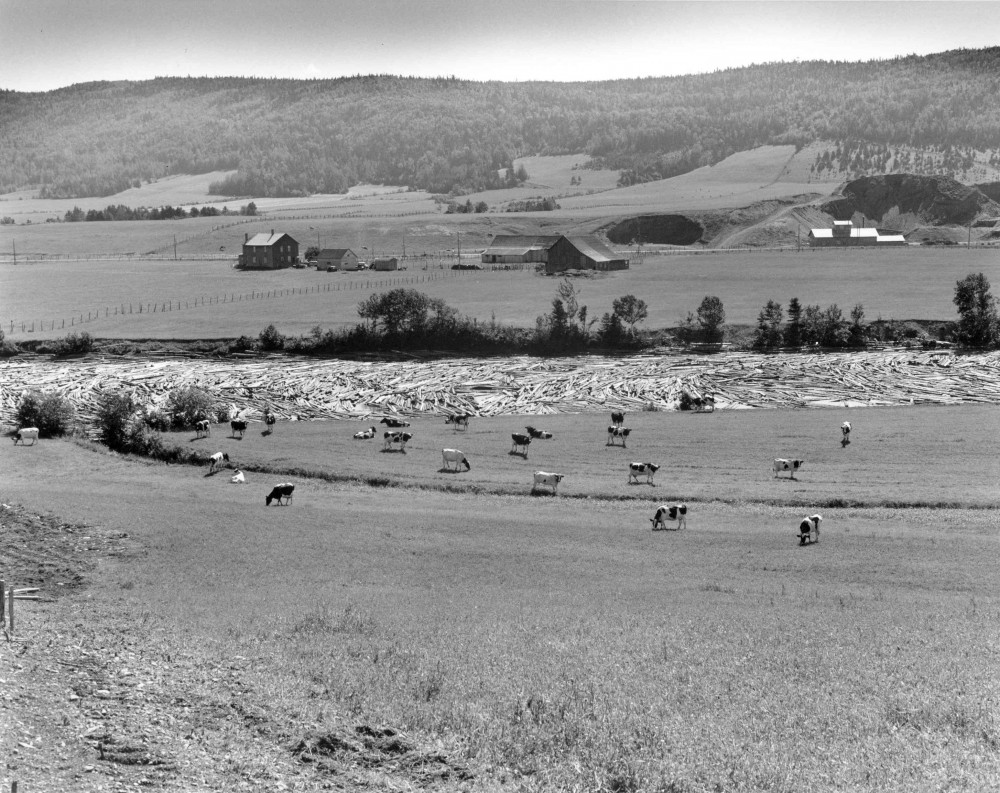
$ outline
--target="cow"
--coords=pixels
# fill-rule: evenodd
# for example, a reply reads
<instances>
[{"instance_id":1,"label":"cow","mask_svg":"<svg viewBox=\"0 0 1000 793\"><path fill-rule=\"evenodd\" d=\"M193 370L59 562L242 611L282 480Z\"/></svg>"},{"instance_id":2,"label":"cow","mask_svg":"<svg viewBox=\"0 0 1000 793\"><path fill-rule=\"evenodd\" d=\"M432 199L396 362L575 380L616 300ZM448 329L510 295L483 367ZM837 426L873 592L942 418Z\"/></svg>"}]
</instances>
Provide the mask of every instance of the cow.
<instances>
[{"instance_id":1,"label":"cow","mask_svg":"<svg viewBox=\"0 0 1000 793\"><path fill-rule=\"evenodd\" d=\"M693 409L697 412L714 412L715 408L715 401L714 397L707 395L704 396L692 398L691 402Z\"/></svg>"},{"instance_id":2,"label":"cow","mask_svg":"<svg viewBox=\"0 0 1000 793\"><path fill-rule=\"evenodd\" d=\"M266 426L265 432L268 434L273 433L276 423L276 417L266 408L263 415L263 419Z\"/></svg>"},{"instance_id":3,"label":"cow","mask_svg":"<svg viewBox=\"0 0 1000 793\"><path fill-rule=\"evenodd\" d=\"M625 416L625 411L613 411L611 415L611 422L613 426L617 426L619 427L623 425Z\"/></svg>"},{"instance_id":4,"label":"cow","mask_svg":"<svg viewBox=\"0 0 1000 793\"><path fill-rule=\"evenodd\" d=\"M398 444L401 452L405 454L405 448L406 444L413 437L411 433L405 432L392 432L386 431L384 434L384 442L383 451L391 450L393 444Z\"/></svg>"},{"instance_id":5,"label":"cow","mask_svg":"<svg viewBox=\"0 0 1000 793\"><path fill-rule=\"evenodd\" d=\"M550 432L542 430L538 430L530 426L526 426L525 428L528 435L533 439L552 439L554 435Z\"/></svg>"},{"instance_id":6,"label":"cow","mask_svg":"<svg viewBox=\"0 0 1000 793\"><path fill-rule=\"evenodd\" d=\"M521 453L527 460L527 448L530 444L532 439L530 435L518 433L512 433L511 435L513 443L510 454L516 454ZM519 447L521 447L521 452L517 451Z\"/></svg>"},{"instance_id":7,"label":"cow","mask_svg":"<svg viewBox=\"0 0 1000 793\"><path fill-rule=\"evenodd\" d=\"M405 428L410 426L410 423L404 420L385 417L379 423L385 425L390 428Z\"/></svg>"},{"instance_id":8,"label":"cow","mask_svg":"<svg viewBox=\"0 0 1000 793\"><path fill-rule=\"evenodd\" d=\"M469 422L473 415L468 413L459 413L446 418L446 424L453 424L455 430L462 429L467 430L469 426Z\"/></svg>"},{"instance_id":9,"label":"cow","mask_svg":"<svg viewBox=\"0 0 1000 793\"><path fill-rule=\"evenodd\" d=\"M265 499L265 505L269 506L272 501L277 500L279 507L284 499L286 504L290 505L292 500L295 484L286 482L275 485Z\"/></svg>"},{"instance_id":10,"label":"cow","mask_svg":"<svg viewBox=\"0 0 1000 793\"><path fill-rule=\"evenodd\" d=\"M230 436L235 438L237 431L242 439L243 437L248 425L247 420L231 420L230 422L232 435Z\"/></svg>"},{"instance_id":11,"label":"cow","mask_svg":"<svg viewBox=\"0 0 1000 793\"><path fill-rule=\"evenodd\" d=\"M645 475L648 484L653 485L653 477L660 466L652 463L632 462L629 466L629 474L628 483L631 484L634 480L636 484L639 484L639 477Z\"/></svg>"},{"instance_id":12,"label":"cow","mask_svg":"<svg viewBox=\"0 0 1000 793\"><path fill-rule=\"evenodd\" d=\"M563 474L543 472L543 471L534 472L532 492L533 494L539 486L551 486L553 494L557 494L557 488L560 481L564 478Z\"/></svg>"},{"instance_id":13,"label":"cow","mask_svg":"<svg viewBox=\"0 0 1000 793\"><path fill-rule=\"evenodd\" d=\"M677 521L677 529L686 528L686 516L688 509L685 503L676 503L678 504L663 505L659 506L653 518L650 519L652 524L652 531L667 530L666 520Z\"/></svg>"},{"instance_id":14,"label":"cow","mask_svg":"<svg viewBox=\"0 0 1000 793\"><path fill-rule=\"evenodd\" d=\"M819 542L820 524L823 518L818 513L804 518L800 523L798 532L800 545L804 545L810 542Z\"/></svg>"},{"instance_id":15,"label":"cow","mask_svg":"<svg viewBox=\"0 0 1000 793\"><path fill-rule=\"evenodd\" d=\"M621 439L623 448L626 448L626 440L632 429L623 427L609 426L608 429L608 440L606 445L615 445L614 440L616 437Z\"/></svg>"},{"instance_id":16,"label":"cow","mask_svg":"<svg viewBox=\"0 0 1000 793\"><path fill-rule=\"evenodd\" d=\"M373 439L376 435L376 428L373 426L366 430L357 432L353 436L354 439Z\"/></svg>"},{"instance_id":17,"label":"cow","mask_svg":"<svg viewBox=\"0 0 1000 793\"><path fill-rule=\"evenodd\" d=\"M23 442L29 439L32 441L31 445L35 444L39 437L39 429L36 427L25 427L17 430L14 435L14 446L19 442L23 445L27 445Z\"/></svg>"},{"instance_id":18,"label":"cow","mask_svg":"<svg viewBox=\"0 0 1000 793\"><path fill-rule=\"evenodd\" d=\"M245 483L246 481L244 473L240 469L236 469L234 475L230 478L231 483L239 484L241 483Z\"/></svg>"},{"instance_id":19,"label":"cow","mask_svg":"<svg viewBox=\"0 0 1000 793\"><path fill-rule=\"evenodd\" d=\"M778 477L780 472L789 471L789 479L795 479L794 474L805 464L805 460L792 460L780 458L774 458L773 465L774 476Z\"/></svg>"},{"instance_id":20,"label":"cow","mask_svg":"<svg viewBox=\"0 0 1000 793\"><path fill-rule=\"evenodd\" d=\"M466 470L471 470L471 465L466 456L462 451L455 449L450 449L446 448L442 450L443 462L443 467L447 470L454 470L458 472L460 464L464 464ZM453 463L455 467L452 469Z\"/></svg>"},{"instance_id":21,"label":"cow","mask_svg":"<svg viewBox=\"0 0 1000 793\"><path fill-rule=\"evenodd\" d=\"M846 421L841 424L842 439L841 443L844 448L850 443L850 437L852 426L849 421Z\"/></svg>"},{"instance_id":22,"label":"cow","mask_svg":"<svg viewBox=\"0 0 1000 793\"><path fill-rule=\"evenodd\" d=\"M210 473L213 473L217 467L221 467L222 461L229 462L229 457L227 453L219 451L209 456Z\"/></svg>"},{"instance_id":23,"label":"cow","mask_svg":"<svg viewBox=\"0 0 1000 793\"><path fill-rule=\"evenodd\" d=\"M210 423L208 419L203 419L195 422L196 437L201 438L210 436Z\"/></svg>"}]
</instances>

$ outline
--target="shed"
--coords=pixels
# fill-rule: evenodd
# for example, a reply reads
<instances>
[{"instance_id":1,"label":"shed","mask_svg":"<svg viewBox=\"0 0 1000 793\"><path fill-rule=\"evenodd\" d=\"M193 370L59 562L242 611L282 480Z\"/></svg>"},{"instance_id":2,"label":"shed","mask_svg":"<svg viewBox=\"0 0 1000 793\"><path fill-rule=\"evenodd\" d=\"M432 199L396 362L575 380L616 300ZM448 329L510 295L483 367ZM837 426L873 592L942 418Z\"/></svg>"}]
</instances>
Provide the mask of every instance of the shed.
<instances>
[{"instance_id":1,"label":"shed","mask_svg":"<svg viewBox=\"0 0 1000 793\"><path fill-rule=\"evenodd\" d=\"M299 243L286 233L276 234L273 229L269 234L259 233L251 237L247 233L239 261L241 267L249 269L277 269L290 266L298 261L299 255Z\"/></svg>"},{"instance_id":2,"label":"shed","mask_svg":"<svg viewBox=\"0 0 1000 793\"><path fill-rule=\"evenodd\" d=\"M379 271L393 271L398 270L398 262L397 258L393 257L391 258L374 260L372 264L372 269Z\"/></svg>"},{"instance_id":3,"label":"shed","mask_svg":"<svg viewBox=\"0 0 1000 793\"><path fill-rule=\"evenodd\" d=\"M549 274L565 271L571 269L589 269L601 271L611 271L628 269L629 265L628 259L620 256L613 251L600 239L592 235L570 237L562 236L548 249L548 255L545 271Z\"/></svg>"},{"instance_id":4,"label":"shed","mask_svg":"<svg viewBox=\"0 0 1000 793\"><path fill-rule=\"evenodd\" d=\"M317 270L359 270L359 260L357 255L349 249L331 249L327 248L320 251L316 259Z\"/></svg>"},{"instance_id":5,"label":"shed","mask_svg":"<svg viewBox=\"0 0 1000 793\"><path fill-rule=\"evenodd\" d=\"M488 248L481 254L481 263L486 264L508 264L541 263L546 262L549 248L559 239L559 235L495 235Z\"/></svg>"}]
</instances>

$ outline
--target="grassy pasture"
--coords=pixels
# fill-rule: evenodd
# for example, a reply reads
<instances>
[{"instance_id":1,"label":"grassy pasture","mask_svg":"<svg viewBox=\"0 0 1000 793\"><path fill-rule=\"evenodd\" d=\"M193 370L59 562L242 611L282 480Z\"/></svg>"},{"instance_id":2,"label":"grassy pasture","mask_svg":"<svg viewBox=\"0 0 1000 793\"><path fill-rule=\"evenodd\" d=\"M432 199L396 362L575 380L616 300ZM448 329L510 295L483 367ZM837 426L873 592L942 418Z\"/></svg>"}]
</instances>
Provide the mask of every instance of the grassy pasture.
<instances>
[{"instance_id":1,"label":"grassy pasture","mask_svg":"<svg viewBox=\"0 0 1000 793\"><path fill-rule=\"evenodd\" d=\"M90 261L82 262L44 262L23 266L0 266L0 327L14 339L62 337L72 330L109 338L220 338L256 334L272 322L285 335L302 335L318 324L327 329L357 322L356 305L373 292L398 286L418 289L477 319L533 328L536 317L550 311L558 279L517 271L481 272L423 271L417 263L391 277L373 273L331 273L303 270L238 272L225 261ZM846 314L855 303L863 303L867 319L955 319L953 299L955 283L971 272L984 272L993 283L1000 282L1000 261L993 251L901 248L876 251L832 251L650 256L631 270L576 280L592 318L611 310L612 300L630 292L643 298L650 308L646 328L673 327L708 294L721 297L730 323L752 324L769 298L785 304L796 295L804 305L837 303ZM206 305L168 313L114 316L114 305L175 301L195 302L195 298L317 288L321 290L250 301ZM70 328L70 317L99 311L102 319ZM45 322L45 332L20 333L20 322ZM325 291L330 284L340 286L339 291ZM437 280L424 280L428 274L442 276ZM104 308L110 308L111 317L104 319Z\"/></svg>"},{"instance_id":2,"label":"grassy pasture","mask_svg":"<svg viewBox=\"0 0 1000 793\"><path fill-rule=\"evenodd\" d=\"M242 442L213 435L211 446L294 466L319 453L300 430L323 437L340 469L372 456L380 468L400 462L419 470L425 488L376 488L293 477L299 484L293 507L265 509L262 498L278 474L249 474L247 486L230 485L227 475L98 455L64 442L0 449L3 499L128 533L145 551L127 561L104 563L88 596L88 614L118 613L122 625L142 626L151 659L175 651L200 654L208 670L238 656L250 663L242 685L281 735L334 731L349 723L397 728L470 765L485 788L664 790L906 791L947 788L986 790L1000 774L1000 697L993 660L1000 651L1000 595L994 570L999 528L995 510L857 508L825 510L822 543L800 549L792 535L803 510L782 505L790 489L767 490L769 471L724 464L697 475L671 462L649 502L441 492L445 481L470 481L470 474L440 475L438 444L427 450L433 427L417 426L414 448L405 457L344 439L346 424L281 425L269 439L251 431ZM681 417L667 429L678 459L709 462L722 446L733 456L786 425L787 441L809 437L835 455L871 460L880 448L883 468L861 472L896 479L907 498L918 498L916 488L958 467L970 481L951 487L954 500L973 505L997 478L980 451L960 450L959 435L979 447L989 412L938 407L915 437L908 422L924 409L850 411L857 439L847 450L836 445L837 415L795 412L745 412L731 417L743 426L719 425L724 414ZM621 473L600 486L626 490L624 473L607 459L637 456L655 415L628 416L638 435L627 451L606 449L590 423L561 426L553 445L572 467L566 494L602 466ZM666 482L710 479L733 504L697 502L687 531L651 533L647 519L655 502L679 491ZM865 479L833 461L804 468L800 487L839 477L842 489L863 488ZM234 774L254 761L230 744L216 762ZM527 471L550 460L535 442L529 462L506 458L506 444L494 456ZM223 674L201 684L221 704L233 697ZM492 440L493 427L478 421L458 446ZM231 727L203 720L199 741L210 746ZM95 643L116 626L90 623L87 631ZM441 424L434 441L463 437ZM24 630L37 630L32 612L22 608ZM319 789L324 782L299 778L302 789ZM472 476L488 462L474 456Z\"/></svg>"}]
</instances>

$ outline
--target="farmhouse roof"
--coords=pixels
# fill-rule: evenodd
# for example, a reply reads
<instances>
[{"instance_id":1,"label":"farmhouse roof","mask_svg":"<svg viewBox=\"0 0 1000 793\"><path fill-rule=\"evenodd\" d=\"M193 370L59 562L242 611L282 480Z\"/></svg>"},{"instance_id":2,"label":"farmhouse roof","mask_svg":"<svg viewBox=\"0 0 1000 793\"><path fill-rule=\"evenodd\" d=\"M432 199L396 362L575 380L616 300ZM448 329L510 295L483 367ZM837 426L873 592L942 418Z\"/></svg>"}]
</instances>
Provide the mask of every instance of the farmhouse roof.
<instances>
[{"instance_id":1,"label":"farmhouse roof","mask_svg":"<svg viewBox=\"0 0 1000 793\"><path fill-rule=\"evenodd\" d=\"M566 239L578 250L589 258L595 261L617 261L624 258L613 251L598 238L591 235L585 236L567 236Z\"/></svg>"},{"instance_id":2,"label":"farmhouse roof","mask_svg":"<svg viewBox=\"0 0 1000 793\"><path fill-rule=\"evenodd\" d=\"M336 260L343 259L347 254L352 253L351 249L324 249L319 253L319 258Z\"/></svg>"},{"instance_id":3,"label":"farmhouse roof","mask_svg":"<svg viewBox=\"0 0 1000 793\"><path fill-rule=\"evenodd\" d=\"M878 231L875 227L853 228L850 229L850 237L855 238L874 238L878 237ZM810 234L815 238L834 238L833 229L828 228L826 229L811 229Z\"/></svg>"},{"instance_id":4,"label":"farmhouse roof","mask_svg":"<svg viewBox=\"0 0 1000 793\"><path fill-rule=\"evenodd\" d=\"M277 234L273 233L258 233L247 240L244 244L248 246L270 246L278 243L282 238L286 237L294 243L295 240L285 233L279 233Z\"/></svg>"}]
</instances>

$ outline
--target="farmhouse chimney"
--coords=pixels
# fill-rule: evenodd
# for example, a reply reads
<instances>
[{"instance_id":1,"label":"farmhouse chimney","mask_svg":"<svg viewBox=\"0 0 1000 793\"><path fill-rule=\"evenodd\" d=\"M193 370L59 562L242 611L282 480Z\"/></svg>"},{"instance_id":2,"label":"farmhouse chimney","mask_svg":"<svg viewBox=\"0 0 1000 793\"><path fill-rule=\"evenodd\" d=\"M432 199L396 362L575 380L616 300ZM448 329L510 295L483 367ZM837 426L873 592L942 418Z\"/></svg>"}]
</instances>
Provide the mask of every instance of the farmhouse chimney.
<instances>
[{"instance_id":1,"label":"farmhouse chimney","mask_svg":"<svg viewBox=\"0 0 1000 793\"><path fill-rule=\"evenodd\" d=\"M270 231L272 238L274 235L274 229L271 229L271 233Z\"/></svg>"},{"instance_id":2,"label":"farmhouse chimney","mask_svg":"<svg viewBox=\"0 0 1000 793\"><path fill-rule=\"evenodd\" d=\"M249 239L249 235L246 231L245 233L245 245L248 241Z\"/></svg>"}]
</instances>

